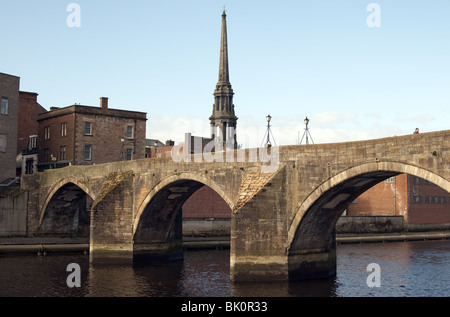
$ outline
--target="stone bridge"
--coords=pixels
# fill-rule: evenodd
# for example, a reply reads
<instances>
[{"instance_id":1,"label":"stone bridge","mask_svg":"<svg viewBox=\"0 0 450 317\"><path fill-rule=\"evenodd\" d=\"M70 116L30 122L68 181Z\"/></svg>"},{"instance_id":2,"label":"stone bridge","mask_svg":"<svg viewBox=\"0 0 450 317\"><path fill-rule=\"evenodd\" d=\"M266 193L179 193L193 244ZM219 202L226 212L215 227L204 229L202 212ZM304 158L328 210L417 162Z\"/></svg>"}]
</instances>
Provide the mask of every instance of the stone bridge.
<instances>
[{"instance_id":1,"label":"stone bridge","mask_svg":"<svg viewBox=\"0 0 450 317\"><path fill-rule=\"evenodd\" d=\"M63 234L90 234L90 258L92 262L117 258L131 260L141 257L145 259L179 259L183 257L181 207L190 195L202 186L207 185L218 193L232 209L230 257L230 273L232 280L276 280L318 278L332 276L336 271L336 261L334 228L338 219L347 206L362 193L379 182L398 174L405 173L423 178L450 192L450 130L428 133L344 143L272 147L267 154L262 148L216 153L214 158L198 155L180 158L148 159L88 166L72 166L56 170L50 170L23 178L22 188L29 191L28 235Z\"/></svg>"}]
</instances>

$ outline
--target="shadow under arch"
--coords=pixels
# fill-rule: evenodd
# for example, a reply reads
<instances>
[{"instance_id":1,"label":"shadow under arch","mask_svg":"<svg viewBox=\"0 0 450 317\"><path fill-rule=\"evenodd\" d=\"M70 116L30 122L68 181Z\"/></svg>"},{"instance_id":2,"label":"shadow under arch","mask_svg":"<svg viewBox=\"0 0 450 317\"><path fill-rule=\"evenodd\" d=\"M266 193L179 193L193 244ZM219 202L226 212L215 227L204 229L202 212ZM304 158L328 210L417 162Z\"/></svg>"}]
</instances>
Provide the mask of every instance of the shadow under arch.
<instances>
[{"instance_id":1,"label":"shadow under arch","mask_svg":"<svg viewBox=\"0 0 450 317\"><path fill-rule=\"evenodd\" d=\"M302 202L297 211L289 228L288 237L288 255L300 254L304 252L327 252L334 247L334 228L339 218L348 205L364 192L378 183L388 178L401 174L408 174L419 177L437 185L450 193L450 182L442 177L428 170L407 163L391 162L376 162L356 166L343 171L324 182L318 187Z\"/></svg>"},{"instance_id":2,"label":"shadow under arch","mask_svg":"<svg viewBox=\"0 0 450 317\"><path fill-rule=\"evenodd\" d=\"M63 179L56 184L46 197L40 214L38 235L55 235L59 236L64 235L88 237L90 230L90 214L93 198L88 188L83 184L73 179Z\"/></svg>"},{"instance_id":3,"label":"shadow under arch","mask_svg":"<svg viewBox=\"0 0 450 317\"><path fill-rule=\"evenodd\" d=\"M192 194L205 185L216 191L219 195L228 205L232 209L234 205L228 195L215 182L211 180L192 173L181 173L178 175L173 175L163 180L149 192L139 206L137 214L133 223L133 250L134 258L158 259L167 260L175 260L182 259L183 255L182 240L182 207L185 202Z\"/></svg>"}]
</instances>

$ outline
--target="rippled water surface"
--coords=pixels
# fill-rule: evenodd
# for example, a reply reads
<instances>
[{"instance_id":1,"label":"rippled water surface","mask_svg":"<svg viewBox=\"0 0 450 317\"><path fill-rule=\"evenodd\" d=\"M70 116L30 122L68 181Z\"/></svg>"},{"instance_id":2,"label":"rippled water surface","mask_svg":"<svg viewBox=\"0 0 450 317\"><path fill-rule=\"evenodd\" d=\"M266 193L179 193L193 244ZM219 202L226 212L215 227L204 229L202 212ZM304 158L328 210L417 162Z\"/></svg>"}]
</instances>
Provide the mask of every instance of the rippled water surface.
<instances>
[{"instance_id":1,"label":"rippled water surface","mask_svg":"<svg viewBox=\"0 0 450 317\"><path fill-rule=\"evenodd\" d=\"M90 265L88 255L78 255L16 256L4 255L0 256L0 296L177 296L210 297L252 296L326 296L352 297L358 296L450 296L450 240L440 241L406 242L398 243L337 245L337 276L329 279L302 282L262 283L231 283L229 277L229 250L186 251L184 261L166 264L130 266L126 265ZM66 281L70 273L66 271L68 263L78 263L81 268L81 288L68 288ZM366 270L369 263L377 263L381 269L380 276L381 287L367 287L366 280L371 273Z\"/></svg>"}]
</instances>

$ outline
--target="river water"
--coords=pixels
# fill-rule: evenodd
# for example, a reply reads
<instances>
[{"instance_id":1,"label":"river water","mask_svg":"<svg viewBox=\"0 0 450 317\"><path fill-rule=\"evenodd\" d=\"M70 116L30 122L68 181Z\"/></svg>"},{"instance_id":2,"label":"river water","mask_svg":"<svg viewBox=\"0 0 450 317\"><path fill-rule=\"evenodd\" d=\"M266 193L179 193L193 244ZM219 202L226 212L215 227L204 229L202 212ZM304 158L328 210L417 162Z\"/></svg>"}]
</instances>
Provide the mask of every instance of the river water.
<instances>
[{"instance_id":1,"label":"river water","mask_svg":"<svg viewBox=\"0 0 450 317\"><path fill-rule=\"evenodd\" d=\"M126 265L90 265L88 255L49 255L45 256L31 255L0 255L0 296L53 297L68 296L73 297L96 296L125 296L148 297L158 296L207 297L282 297L305 296L340 297L378 296L388 297L433 296L431 297L450 296L450 240L433 241L337 245L337 275L330 279L298 282L242 283L231 283L229 277L229 250L208 250L186 251L184 261L167 264L130 266ZM71 263L80 264L80 273L81 287L68 288L67 279L73 272L66 267ZM370 263L378 264L379 271L366 271ZM367 280L380 282L379 287L369 287Z\"/></svg>"}]
</instances>

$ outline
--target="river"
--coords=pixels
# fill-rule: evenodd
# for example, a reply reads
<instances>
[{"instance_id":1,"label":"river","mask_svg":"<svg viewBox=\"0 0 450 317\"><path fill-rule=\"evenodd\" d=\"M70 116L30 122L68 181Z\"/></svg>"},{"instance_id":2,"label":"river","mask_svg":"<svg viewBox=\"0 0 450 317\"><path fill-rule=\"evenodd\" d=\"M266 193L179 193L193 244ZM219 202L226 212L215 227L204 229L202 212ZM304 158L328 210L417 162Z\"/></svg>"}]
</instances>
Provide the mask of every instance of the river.
<instances>
[{"instance_id":1,"label":"river","mask_svg":"<svg viewBox=\"0 0 450 317\"><path fill-rule=\"evenodd\" d=\"M88 255L48 255L44 256L32 255L0 255L0 296L51 297L119 296L148 297L160 296L171 297L282 297L305 296L340 297L378 296L387 297L416 297L428 296L433 297L450 296L450 240L387 243L347 244L337 245L337 275L330 279L296 282L245 283L231 283L229 277L229 250L206 250L186 251L184 261L167 264L130 266L124 265L90 265ZM81 287L68 287L67 278L73 272L66 267L71 263L78 263L80 268ZM371 263L378 263L378 271L366 270ZM379 286L368 287L368 281L379 281Z\"/></svg>"}]
</instances>

